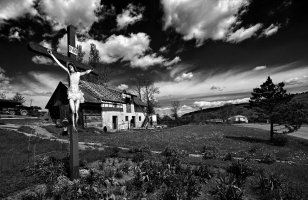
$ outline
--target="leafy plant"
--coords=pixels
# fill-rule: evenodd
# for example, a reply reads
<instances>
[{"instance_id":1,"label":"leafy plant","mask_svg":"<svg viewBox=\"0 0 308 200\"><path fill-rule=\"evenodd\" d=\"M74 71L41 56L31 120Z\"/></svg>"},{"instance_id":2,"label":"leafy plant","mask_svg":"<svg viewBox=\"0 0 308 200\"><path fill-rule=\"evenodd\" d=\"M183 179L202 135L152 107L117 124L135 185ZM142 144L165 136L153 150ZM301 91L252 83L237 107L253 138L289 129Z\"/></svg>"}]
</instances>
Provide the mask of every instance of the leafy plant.
<instances>
[{"instance_id":1,"label":"leafy plant","mask_svg":"<svg viewBox=\"0 0 308 200\"><path fill-rule=\"evenodd\" d=\"M224 175L220 175L216 181L216 187L210 192L214 197L217 200L243 200L243 192L241 188L236 185L236 181L233 176L228 176L230 175L222 174Z\"/></svg>"},{"instance_id":2,"label":"leafy plant","mask_svg":"<svg viewBox=\"0 0 308 200\"><path fill-rule=\"evenodd\" d=\"M241 186L242 186L245 181L247 177L252 176L254 172L252 168L251 168L245 163L238 160L238 161L233 162L227 169L227 173L228 172L234 175L236 185Z\"/></svg>"},{"instance_id":3,"label":"leafy plant","mask_svg":"<svg viewBox=\"0 0 308 200\"><path fill-rule=\"evenodd\" d=\"M275 162L276 162L276 156L273 154L266 154L261 158L260 162L263 163L267 164L271 164Z\"/></svg>"},{"instance_id":4,"label":"leafy plant","mask_svg":"<svg viewBox=\"0 0 308 200\"><path fill-rule=\"evenodd\" d=\"M51 184L55 182L58 176L69 174L65 166L65 163L61 160L56 159L53 157L49 157L45 156L45 157L38 158L35 162L35 166L29 169L30 175L34 175L37 181L42 182L44 182L48 184Z\"/></svg>"},{"instance_id":5,"label":"leafy plant","mask_svg":"<svg viewBox=\"0 0 308 200\"><path fill-rule=\"evenodd\" d=\"M262 200L273 199L282 199L283 185L283 181L280 177L273 173L269 174L269 175L265 173L265 172L261 170L258 174L257 177L257 184L255 188L260 190L261 198Z\"/></svg>"},{"instance_id":6,"label":"leafy plant","mask_svg":"<svg viewBox=\"0 0 308 200\"><path fill-rule=\"evenodd\" d=\"M214 146L204 146L202 150L204 160L205 159L214 159L218 157L218 149Z\"/></svg>"},{"instance_id":7,"label":"leafy plant","mask_svg":"<svg viewBox=\"0 0 308 200\"><path fill-rule=\"evenodd\" d=\"M162 155L166 158L163 160L163 164L168 165L175 166L179 166L183 158L187 156L188 155L186 151L182 151L176 148L168 147L160 154Z\"/></svg>"}]
</instances>

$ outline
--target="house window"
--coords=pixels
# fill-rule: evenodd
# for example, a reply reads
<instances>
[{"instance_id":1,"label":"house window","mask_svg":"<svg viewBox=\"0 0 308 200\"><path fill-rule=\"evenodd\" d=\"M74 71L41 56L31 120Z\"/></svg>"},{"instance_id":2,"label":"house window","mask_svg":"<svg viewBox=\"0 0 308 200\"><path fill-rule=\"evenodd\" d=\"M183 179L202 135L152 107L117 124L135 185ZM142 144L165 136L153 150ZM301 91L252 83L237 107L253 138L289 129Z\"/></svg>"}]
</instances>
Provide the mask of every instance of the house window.
<instances>
[{"instance_id":1,"label":"house window","mask_svg":"<svg viewBox=\"0 0 308 200\"><path fill-rule=\"evenodd\" d=\"M141 121L141 116L139 116L139 121Z\"/></svg>"},{"instance_id":2,"label":"house window","mask_svg":"<svg viewBox=\"0 0 308 200\"><path fill-rule=\"evenodd\" d=\"M131 113L131 104L126 104L126 111L127 113Z\"/></svg>"},{"instance_id":3,"label":"house window","mask_svg":"<svg viewBox=\"0 0 308 200\"><path fill-rule=\"evenodd\" d=\"M125 121L128 121L128 116L125 116Z\"/></svg>"}]
</instances>

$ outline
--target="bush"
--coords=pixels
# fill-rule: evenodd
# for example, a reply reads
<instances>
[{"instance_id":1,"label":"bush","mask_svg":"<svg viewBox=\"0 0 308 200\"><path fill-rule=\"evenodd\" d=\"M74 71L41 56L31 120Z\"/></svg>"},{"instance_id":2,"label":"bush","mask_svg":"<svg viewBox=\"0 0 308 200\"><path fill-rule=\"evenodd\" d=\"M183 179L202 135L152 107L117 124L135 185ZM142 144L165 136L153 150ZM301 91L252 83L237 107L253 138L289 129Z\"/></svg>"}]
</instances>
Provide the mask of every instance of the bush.
<instances>
[{"instance_id":1,"label":"bush","mask_svg":"<svg viewBox=\"0 0 308 200\"><path fill-rule=\"evenodd\" d=\"M118 157L119 153L121 150L120 148L116 147L112 147L107 149L111 150L110 151L110 157L114 158L117 157Z\"/></svg>"},{"instance_id":2,"label":"bush","mask_svg":"<svg viewBox=\"0 0 308 200\"><path fill-rule=\"evenodd\" d=\"M283 193L283 199L292 200L304 200L304 193L302 187L299 185L295 185L289 184L284 188Z\"/></svg>"},{"instance_id":3,"label":"bush","mask_svg":"<svg viewBox=\"0 0 308 200\"><path fill-rule=\"evenodd\" d=\"M256 145L252 146L248 151L250 154L255 154L256 153L259 148L260 150L260 147Z\"/></svg>"},{"instance_id":4,"label":"bush","mask_svg":"<svg viewBox=\"0 0 308 200\"><path fill-rule=\"evenodd\" d=\"M257 184L255 188L260 190L260 195L261 193L260 199L263 200L282 199L283 183L282 178L273 173L269 174L269 175L264 173L264 171L260 171L257 177Z\"/></svg>"},{"instance_id":5,"label":"bush","mask_svg":"<svg viewBox=\"0 0 308 200\"><path fill-rule=\"evenodd\" d=\"M278 146L284 146L288 144L288 137L285 135L281 134L277 134L272 140L273 145Z\"/></svg>"},{"instance_id":6,"label":"bush","mask_svg":"<svg viewBox=\"0 0 308 200\"><path fill-rule=\"evenodd\" d=\"M165 157L165 158L162 163L165 164L173 166L179 166L183 159L183 158L187 156L189 154L186 151L177 149L177 148L168 147L160 154Z\"/></svg>"},{"instance_id":7,"label":"bush","mask_svg":"<svg viewBox=\"0 0 308 200\"><path fill-rule=\"evenodd\" d=\"M207 180L211 179L214 175L214 174L211 169L207 166L203 165L201 166L195 170L194 171L194 175L200 177L203 183L206 183L206 179Z\"/></svg>"},{"instance_id":8,"label":"bush","mask_svg":"<svg viewBox=\"0 0 308 200\"><path fill-rule=\"evenodd\" d=\"M144 161L146 157L145 153L141 152L137 152L139 153L135 153L132 159L132 161L137 163L140 162Z\"/></svg>"},{"instance_id":9,"label":"bush","mask_svg":"<svg viewBox=\"0 0 308 200\"><path fill-rule=\"evenodd\" d=\"M27 191L21 195L21 200L39 200L40 199L37 194L33 191Z\"/></svg>"},{"instance_id":10,"label":"bush","mask_svg":"<svg viewBox=\"0 0 308 200\"><path fill-rule=\"evenodd\" d=\"M246 163L239 161L235 161L227 168L227 172L228 172L234 175L235 179L235 183L239 186L242 186L245 181L247 177L252 176L254 172L252 168L249 167Z\"/></svg>"},{"instance_id":11,"label":"bush","mask_svg":"<svg viewBox=\"0 0 308 200\"><path fill-rule=\"evenodd\" d=\"M231 176L224 174L225 175L220 175L216 181L216 188L209 192L214 196L215 199L220 200L243 200L243 193L242 189L235 184L236 180Z\"/></svg>"},{"instance_id":12,"label":"bush","mask_svg":"<svg viewBox=\"0 0 308 200\"><path fill-rule=\"evenodd\" d=\"M218 157L218 149L214 146L204 146L201 152L202 154L203 152L203 158L206 159L214 159Z\"/></svg>"},{"instance_id":13,"label":"bush","mask_svg":"<svg viewBox=\"0 0 308 200\"><path fill-rule=\"evenodd\" d=\"M226 154L224 158L224 161L232 161L235 155L234 153L230 153L230 152Z\"/></svg>"},{"instance_id":14,"label":"bush","mask_svg":"<svg viewBox=\"0 0 308 200\"><path fill-rule=\"evenodd\" d=\"M114 176L116 176L114 177L120 179L123 178L123 172L121 170L117 170Z\"/></svg>"},{"instance_id":15,"label":"bush","mask_svg":"<svg viewBox=\"0 0 308 200\"><path fill-rule=\"evenodd\" d=\"M43 182L47 184L52 184L56 181L58 176L65 175L69 174L69 165L68 160L67 158L61 159L57 159L53 157L49 157L45 156L36 160L35 163L34 167L33 167L29 169L30 175L34 175L35 179L39 182Z\"/></svg>"},{"instance_id":16,"label":"bush","mask_svg":"<svg viewBox=\"0 0 308 200\"><path fill-rule=\"evenodd\" d=\"M276 156L273 154L267 154L263 155L263 156L260 161L260 163L270 164L274 164L272 163L276 162Z\"/></svg>"}]
</instances>

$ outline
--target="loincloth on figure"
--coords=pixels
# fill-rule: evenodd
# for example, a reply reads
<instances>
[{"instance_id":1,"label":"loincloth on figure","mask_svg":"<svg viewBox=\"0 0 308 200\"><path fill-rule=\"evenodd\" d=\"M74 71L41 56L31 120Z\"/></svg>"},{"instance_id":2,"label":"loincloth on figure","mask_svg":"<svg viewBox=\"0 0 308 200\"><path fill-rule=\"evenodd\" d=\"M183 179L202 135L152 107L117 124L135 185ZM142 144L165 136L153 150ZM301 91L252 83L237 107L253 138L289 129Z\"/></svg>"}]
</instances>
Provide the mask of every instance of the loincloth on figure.
<instances>
[{"instance_id":1,"label":"loincloth on figure","mask_svg":"<svg viewBox=\"0 0 308 200\"><path fill-rule=\"evenodd\" d=\"M79 103L84 103L84 94L79 90L74 90L70 87L67 92L68 95L68 99L72 99L74 101L78 100L81 102Z\"/></svg>"}]
</instances>

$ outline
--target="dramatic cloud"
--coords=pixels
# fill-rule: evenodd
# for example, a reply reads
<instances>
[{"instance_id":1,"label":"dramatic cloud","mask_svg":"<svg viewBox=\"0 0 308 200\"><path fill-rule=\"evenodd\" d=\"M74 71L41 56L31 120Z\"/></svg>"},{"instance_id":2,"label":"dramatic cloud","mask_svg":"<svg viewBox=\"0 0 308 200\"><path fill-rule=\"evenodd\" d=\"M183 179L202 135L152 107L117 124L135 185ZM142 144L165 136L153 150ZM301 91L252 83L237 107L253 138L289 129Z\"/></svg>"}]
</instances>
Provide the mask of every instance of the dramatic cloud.
<instances>
[{"instance_id":1,"label":"dramatic cloud","mask_svg":"<svg viewBox=\"0 0 308 200\"><path fill-rule=\"evenodd\" d=\"M223 91L223 88L222 88L218 86L213 85L210 89L211 90Z\"/></svg>"},{"instance_id":2,"label":"dramatic cloud","mask_svg":"<svg viewBox=\"0 0 308 200\"><path fill-rule=\"evenodd\" d=\"M27 13L29 13L33 15L37 14L37 11L33 8L35 0L1 0L0 3L0 23L2 23L4 19L5 20L11 19L15 19L22 16Z\"/></svg>"},{"instance_id":3,"label":"dramatic cloud","mask_svg":"<svg viewBox=\"0 0 308 200\"><path fill-rule=\"evenodd\" d=\"M251 92L253 88L259 87L264 81L265 83L267 77L270 76L276 84L277 83L296 77L302 77L303 75L307 75L307 66L296 62L283 65L272 66L266 70L262 71L262 73L256 73L256 71L252 70L251 71L247 65L247 71L240 71L235 69L226 71L222 73L213 75L206 78L202 77L198 72L194 72L194 78L190 80L178 82L172 81L165 81L157 82L156 86L160 88L160 94L158 95L160 98L169 96L178 97L196 96L205 95L203 96L217 95L217 91L209 89L211 86L215 86L219 84L219 86L226 86L223 93L226 94L236 93ZM177 77L182 73L189 70L183 65L179 64L182 69L177 67L172 71L170 73L171 78Z\"/></svg>"},{"instance_id":4,"label":"dramatic cloud","mask_svg":"<svg viewBox=\"0 0 308 200\"><path fill-rule=\"evenodd\" d=\"M2 89L6 86L5 85L9 84L10 78L6 76L5 71L4 69L0 67L0 89Z\"/></svg>"},{"instance_id":5,"label":"dramatic cloud","mask_svg":"<svg viewBox=\"0 0 308 200\"><path fill-rule=\"evenodd\" d=\"M131 4L129 4L126 10L123 10L123 12L117 16L117 25L119 29L122 29L128 26L129 25L133 24L142 19L142 14L140 13L142 10L143 9L139 9Z\"/></svg>"},{"instance_id":6,"label":"dramatic cloud","mask_svg":"<svg viewBox=\"0 0 308 200\"><path fill-rule=\"evenodd\" d=\"M179 113L180 116L186 113L192 112L192 111L196 110L196 109L192 107L187 105L184 105L180 107L178 115Z\"/></svg>"},{"instance_id":7,"label":"dramatic cloud","mask_svg":"<svg viewBox=\"0 0 308 200\"><path fill-rule=\"evenodd\" d=\"M308 83L308 75L306 75L304 76L291 78L286 80L287 81L284 81L286 85L299 85L304 83Z\"/></svg>"},{"instance_id":8,"label":"dramatic cloud","mask_svg":"<svg viewBox=\"0 0 308 200\"><path fill-rule=\"evenodd\" d=\"M155 109L156 113L157 113L161 116L165 116L166 115L171 116L171 110L172 108L168 106L164 107L158 108ZM191 106L185 105L181 106L180 106L178 111L178 115L181 116L186 113L191 112L195 110L196 110L196 108ZM171 105L171 102L170 103Z\"/></svg>"},{"instance_id":9,"label":"dramatic cloud","mask_svg":"<svg viewBox=\"0 0 308 200\"><path fill-rule=\"evenodd\" d=\"M38 44L43 45L41 46L45 47L49 49L52 49L52 47L51 43L46 41L47 40L44 40ZM65 37L66 39L66 34ZM64 45L63 43L62 45ZM64 48L64 47L63 46L63 48Z\"/></svg>"},{"instance_id":10,"label":"dramatic cloud","mask_svg":"<svg viewBox=\"0 0 308 200\"><path fill-rule=\"evenodd\" d=\"M192 72L188 72L190 73L183 73L175 78L176 83L177 82L180 82L190 80L194 77L192 76L194 76Z\"/></svg>"},{"instance_id":11,"label":"dramatic cloud","mask_svg":"<svg viewBox=\"0 0 308 200\"><path fill-rule=\"evenodd\" d=\"M11 79L5 75L6 71L2 68L0 66L0 93L6 94L4 95L8 97L8 95L6 95L12 93L12 88L10 83Z\"/></svg>"},{"instance_id":12,"label":"dramatic cloud","mask_svg":"<svg viewBox=\"0 0 308 200\"><path fill-rule=\"evenodd\" d=\"M267 68L266 66L258 66L253 69L255 71L259 71L263 70Z\"/></svg>"},{"instance_id":13,"label":"dramatic cloud","mask_svg":"<svg viewBox=\"0 0 308 200\"><path fill-rule=\"evenodd\" d=\"M36 63L37 64L51 65L55 65L54 61L49 58L48 58L44 56L35 56L33 57L32 58L32 62Z\"/></svg>"},{"instance_id":14,"label":"dramatic cloud","mask_svg":"<svg viewBox=\"0 0 308 200\"><path fill-rule=\"evenodd\" d=\"M255 35L255 32L259 30L262 26L261 24L257 24L255 25L250 27L246 29L242 27L229 35L226 40L230 42L237 43L247 39Z\"/></svg>"},{"instance_id":15,"label":"dramatic cloud","mask_svg":"<svg viewBox=\"0 0 308 200\"><path fill-rule=\"evenodd\" d=\"M223 101L198 101L194 102L194 105L197 107L207 108L214 107L218 107L222 106L226 104L234 104L245 103L249 102L249 99L251 98L242 98L244 99L239 99Z\"/></svg>"},{"instance_id":16,"label":"dramatic cloud","mask_svg":"<svg viewBox=\"0 0 308 200\"><path fill-rule=\"evenodd\" d=\"M176 56L173 60L169 61L166 61L164 64L164 66L171 66L176 64L181 61L180 57Z\"/></svg>"},{"instance_id":17,"label":"dramatic cloud","mask_svg":"<svg viewBox=\"0 0 308 200\"><path fill-rule=\"evenodd\" d=\"M144 69L154 65L161 65L168 66L175 63L180 61L180 57L177 57L171 61L169 61L165 58L154 53L148 53L152 50L149 46L150 42L150 38L147 34L143 33L138 33L136 34L130 34L129 36L119 35L113 35L108 38L103 42L98 41L93 39L87 39L83 41L77 41L77 44L82 46L82 48L86 53L84 57L87 58L89 57L90 48L90 44L95 44L100 56L101 62L108 63L113 63L117 61L128 61L133 69L137 67ZM67 35L65 35L59 40L58 51L65 55L67 46Z\"/></svg>"},{"instance_id":18,"label":"dramatic cloud","mask_svg":"<svg viewBox=\"0 0 308 200\"><path fill-rule=\"evenodd\" d=\"M115 62L119 60L125 61L129 61L136 57L140 57L144 55L149 49L150 38L147 34L143 33L138 33L136 34L130 34L129 36L117 35L112 35L108 38L107 38L105 42L101 42L93 39L87 39L83 41L77 41L77 44L81 45L84 52L86 52L85 58L89 57L90 48L90 44L95 44L97 49L99 50L100 57L101 61L107 63L111 63ZM66 54L67 49L67 35L65 35L60 39L58 49L61 53Z\"/></svg>"},{"instance_id":19,"label":"dramatic cloud","mask_svg":"<svg viewBox=\"0 0 308 200\"><path fill-rule=\"evenodd\" d=\"M183 35L184 40L196 39L198 45L201 45L205 39L221 40L225 38L231 27L234 23L238 21L239 11L247 6L249 1L247 0L161 0L164 10L165 14L164 18L165 24L164 28L173 27L179 33Z\"/></svg>"},{"instance_id":20,"label":"dramatic cloud","mask_svg":"<svg viewBox=\"0 0 308 200\"><path fill-rule=\"evenodd\" d=\"M270 26L263 31L262 35L266 36L267 37L268 37L276 33L277 33L277 32L279 28L279 26L272 24Z\"/></svg>"},{"instance_id":21,"label":"dramatic cloud","mask_svg":"<svg viewBox=\"0 0 308 200\"><path fill-rule=\"evenodd\" d=\"M60 81L65 81L66 77L67 76L60 76L54 73L47 72L29 71L31 72L14 77L14 81L11 82L11 85L14 91L18 92L25 96L27 100L33 99L33 105L36 105L41 107L45 107L51 95L54 91Z\"/></svg>"},{"instance_id":22,"label":"dramatic cloud","mask_svg":"<svg viewBox=\"0 0 308 200\"><path fill-rule=\"evenodd\" d=\"M164 58L155 54L149 54L151 55L147 55L140 57L134 57L130 62L132 67L139 67L143 69L145 69L149 67L150 66L162 64L165 60Z\"/></svg>"},{"instance_id":23,"label":"dramatic cloud","mask_svg":"<svg viewBox=\"0 0 308 200\"><path fill-rule=\"evenodd\" d=\"M81 29L89 29L93 23L99 19L95 15L95 11L100 8L100 0L89 0L85 1L69 0L64 1L62 0L42 0L39 4L40 9L46 14L46 19L50 21L53 25L55 29L65 28L68 25L73 25Z\"/></svg>"},{"instance_id":24,"label":"dramatic cloud","mask_svg":"<svg viewBox=\"0 0 308 200\"><path fill-rule=\"evenodd\" d=\"M161 51L162 53L167 51L167 47L165 46L164 46L159 49L160 53Z\"/></svg>"},{"instance_id":25,"label":"dramatic cloud","mask_svg":"<svg viewBox=\"0 0 308 200\"><path fill-rule=\"evenodd\" d=\"M22 38L20 35L20 29L16 28L12 28L11 27L10 32L8 37L9 41L13 41L16 40L20 41Z\"/></svg>"},{"instance_id":26,"label":"dramatic cloud","mask_svg":"<svg viewBox=\"0 0 308 200\"><path fill-rule=\"evenodd\" d=\"M128 89L128 85L124 84L120 84L117 88L121 90L124 90Z\"/></svg>"}]
</instances>

